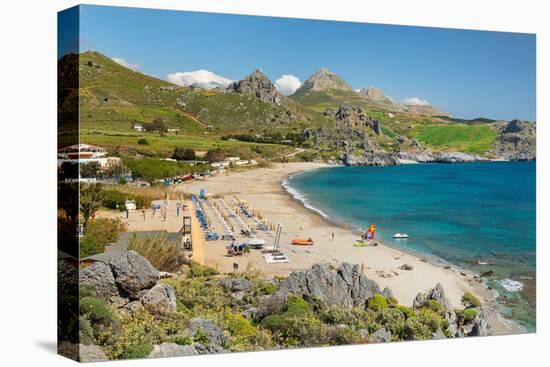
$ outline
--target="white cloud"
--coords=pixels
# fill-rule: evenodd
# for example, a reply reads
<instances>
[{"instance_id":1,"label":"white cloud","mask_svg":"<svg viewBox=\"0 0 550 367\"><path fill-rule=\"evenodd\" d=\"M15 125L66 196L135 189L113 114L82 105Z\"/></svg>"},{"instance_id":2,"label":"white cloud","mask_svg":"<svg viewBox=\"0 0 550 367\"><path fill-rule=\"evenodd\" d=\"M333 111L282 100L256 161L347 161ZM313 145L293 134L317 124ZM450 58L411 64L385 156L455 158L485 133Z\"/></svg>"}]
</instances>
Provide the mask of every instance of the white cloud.
<instances>
[{"instance_id":1,"label":"white cloud","mask_svg":"<svg viewBox=\"0 0 550 367\"><path fill-rule=\"evenodd\" d=\"M425 106L430 105L428 101L420 99L416 97L408 97L403 100L403 104L407 105L418 106Z\"/></svg>"},{"instance_id":2,"label":"white cloud","mask_svg":"<svg viewBox=\"0 0 550 367\"><path fill-rule=\"evenodd\" d=\"M275 86L280 93L286 96L293 94L302 84L300 80L295 76L290 74L286 74L281 76L280 78L275 81Z\"/></svg>"},{"instance_id":3,"label":"white cloud","mask_svg":"<svg viewBox=\"0 0 550 367\"><path fill-rule=\"evenodd\" d=\"M131 63L124 59L125 58L113 57L112 60L121 65L129 69L136 71L140 68L140 65L136 63Z\"/></svg>"},{"instance_id":4,"label":"white cloud","mask_svg":"<svg viewBox=\"0 0 550 367\"><path fill-rule=\"evenodd\" d=\"M193 85L201 88L210 89L218 87L227 87L232 81L231 79L225 78L214 73L210 71L201 69L201 70L192 71L188 72L176 72L167 74L166 79L170 82L182 86L189 86Z\"/></svg>"}]
</instances>

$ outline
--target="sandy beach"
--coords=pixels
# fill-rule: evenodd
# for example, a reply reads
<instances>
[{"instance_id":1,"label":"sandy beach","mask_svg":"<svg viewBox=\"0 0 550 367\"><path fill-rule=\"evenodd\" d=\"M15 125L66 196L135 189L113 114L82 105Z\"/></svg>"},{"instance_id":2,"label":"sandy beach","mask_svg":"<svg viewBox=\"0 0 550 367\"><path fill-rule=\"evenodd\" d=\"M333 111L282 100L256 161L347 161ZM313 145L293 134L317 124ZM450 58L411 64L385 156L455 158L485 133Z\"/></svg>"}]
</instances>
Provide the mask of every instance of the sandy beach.
<instances>
[{"instance_id":1,"label":"sandy beach","mask_svg":"<svg viewBox=\"0 0 550 367\"><path fill-rule=\"evenodd\" d=\"M179 190L190 193L198 193L201 188L214 195L223 197L229 205L237 200L245 200L254 211L274 224L281 223L283 227L281 241L283 252L289 256L291 262L278 264L267 264L259 250L251 250L250 254L241 256L227 257L225 247L228 241L212 241L204 242L204 260L206 264L218 267L220 271L227 272L233 271L233 264L238 263L241 270L251 267L261 270L262 276L287 275L294 270L305 269L316 263L325 262L336 264L344 261L363 265L366 275L377 282L382 288L389 287L401 304L411 305L418 292L427 290L435 286L438 282L442 284L453 306L459 307L462 295L469 290L485 303L494 304L495 294L473 278L474 274L454 266L448 267L434 263L426 257L392 248L378 241L379 246L357 248L352 245L360 237L350 228L345 228L325 219L296 200L282 187L282 182L290 175L303 171L328 167L324 164L314 163L276 164L270 168L264 168L234 173L229 173L180 186ZM519 331L516 325L501 320L495 311L492 322L494 334L506 334ZM292 238L310 238L315 241L315 245L303 247L289 245ZM269 246L274 239L258 231L258 236L266 240ZM400 267L405 264L412 265L413 270L401 270ZM385 224L377 222L378 227ZM334 231L335 240L331 235Z\"/></svg>"},{"instance_id":2,"label":"sandy beach","mask_svg":"<svg viewBox=\"0 0 550 367\"><path fill-rule=\"evenodd\" d=\"M223 213L226 207L236 212L238 202L245 201L250 209L274 226L281 222L283 228L281 238L282 251L291 259L289 263L267 264L260 250L252 250L246 255L228 257L226 247L229 241L197 241L193 248L196 260L217 268L222 272L232 272L236 263L239 271L253 269L261 272L263 277L284 276L295 270L306 269L316 263L333 263L348 262L362 265L366 275L377 282L381 288L390 287L400 304L411 305L417 294L434 287L438 282L442 284L453 307L459 307L462 295L470 291L486 304L494 305L496 295L475 279L473 273L454 266L445 266L426 256L390 247L377 240L378 246L352 247L359 238L356 228L346 228L322 217L295 199L283 188L282 183L288 176L303 171L328 167L324 164L314 163L278 163L270 167L237 172L230 172L199 181L195 181L176 186L174 190L185 193L198 194L202 187L211 195L211 200ZM163 230L176 233L181 226L181 219L176 216L176 201L170 201L166 220L157 213L155 217L147 211L147 220L143 220L141 212L130 213L129 226L128 231ZM496 335L522 332L517 326L502 320L495 311L492 317L493 332ZM312 246L294 246L289 244L293 238L312 238L316 243ZM275 237L263 231L258 231L257 236L265 240L268 246L273 244ZM213 229L221 234L222 228L213 220ZM247 242L249 238L237 236L236 243ZM212 207L204 208L207 216L213 217ZM121 213L104 213L100 215L124 217ZM413 270L401 270L404 264L412 265ZM254 227L255 223L241 216L250 227ZM228 224L237 227L237 223L231 223L232 219L227 219ZM380 227L385 223L376 223Z\"/></svg>"}]
</instances>

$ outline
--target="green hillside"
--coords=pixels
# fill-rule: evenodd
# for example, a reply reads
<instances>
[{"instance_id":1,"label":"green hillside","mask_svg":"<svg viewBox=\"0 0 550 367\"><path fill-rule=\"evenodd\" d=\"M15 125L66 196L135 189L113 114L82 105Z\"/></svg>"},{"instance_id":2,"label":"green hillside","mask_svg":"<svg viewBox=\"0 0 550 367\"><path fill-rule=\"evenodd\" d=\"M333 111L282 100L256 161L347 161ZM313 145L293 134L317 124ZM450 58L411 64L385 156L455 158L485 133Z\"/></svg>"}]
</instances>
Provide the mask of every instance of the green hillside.
<instances>
[{"instance_id":1,"label":"green hillside","mask_svg":"<svg viewBox=\"0 0 550 367\"><path fill-rule=\"evenodd\" d=\"M417 139L422 143L433 147L439 150L459 151L480 154L487 152L491 147L497 137L497 131L486 125L470 125L458 124L456 125L427 125L415 127L411 133L411 136Z\"/></svg>"},{"instance_id":2,"label":"green hillside","mask_svg":"<svg viewBox=\"0 0 550 367\"><path fill-rule=\"evenodd\" d=\"M375 134L367 127L354 127L381 147L391 151L397 149L397 139L401 137L416 139L424 146L435 151L460 151L483 154L493 147L497 134L493 120L485 119L464 120L443 116L427 116L392 110L393 104L370 99L354 91L345 81L326 69L321 69L315 73L290 97L281 96L280 104L261 101L256 95L222 90L206 90L198 88L176 86L165 81L125 68L102 54L90 51L60 61L60 71L63 75L72 69L63 62L79 63L80 87L62 85L59 96L61 105L71 106L70 102L79 97L81 142L101 145L116 151L127 151L141 155L161 157L169 156L175 147L187 147L203 151L220 147L229 153L249 158L278 158L296 151L292 145L307 148L303 155L322 157L339 156L340 142L352 137L333 117L325 117L322 112L329 108L336 110L344 104L360 107L369 118L379 120L382 135ZM333 129L334 133L325 131L323 140L314 142L300 140L291 144L282 144L285 136L301 136L304 130L316 128ZM179 132L148 133L134 130L135 123L147 127L161 120L167 128L177 128ZM359 146L362 138L357 134L352 146ZM72 116L69 110L62 115Z\"/></svg>"}]
</instances>

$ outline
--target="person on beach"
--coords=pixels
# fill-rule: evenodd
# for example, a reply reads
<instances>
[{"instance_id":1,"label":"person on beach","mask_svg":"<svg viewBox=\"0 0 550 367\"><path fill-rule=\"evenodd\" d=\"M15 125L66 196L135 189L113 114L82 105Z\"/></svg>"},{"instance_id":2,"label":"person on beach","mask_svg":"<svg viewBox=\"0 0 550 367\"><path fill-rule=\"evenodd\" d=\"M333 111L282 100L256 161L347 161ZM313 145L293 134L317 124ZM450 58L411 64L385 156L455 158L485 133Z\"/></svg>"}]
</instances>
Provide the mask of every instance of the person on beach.
<instances>
[{"instance_id":1,"label":"person on beach","mask_svg":"<svg viewBox=\"0 0 550 367\"><path fill-rule=\"evenodd\" d=\"M331 236L332 241L334 241L335 237L335 233L333 232L332 231Z\"/></svg>"},{"instance_id":2,"label":"person on beach","mask_svg":"<svg viewBox=\"0 0 550 367\"><path fill-rule=\"evenodd\" d=\"M145 209L142 209L142 214L144 222L146 219L146 214Z\"/></svg>"}]
</instances>

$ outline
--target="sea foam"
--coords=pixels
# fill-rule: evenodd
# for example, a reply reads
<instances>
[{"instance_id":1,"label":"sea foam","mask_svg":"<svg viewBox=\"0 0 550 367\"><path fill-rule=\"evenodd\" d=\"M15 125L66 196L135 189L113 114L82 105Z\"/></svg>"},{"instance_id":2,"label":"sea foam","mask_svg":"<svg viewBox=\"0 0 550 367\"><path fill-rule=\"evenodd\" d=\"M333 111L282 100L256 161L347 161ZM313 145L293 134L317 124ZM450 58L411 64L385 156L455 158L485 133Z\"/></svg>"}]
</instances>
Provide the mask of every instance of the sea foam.
<instances>
[{"instance_id":1,"label":"sea foam","mask_svg":"<svg viewBox=\"0 0 550 367\"><path fill-rule=\"evenodd\" d=\"M509 279L504 279L499 282L501 286L505 289L510 292L518 292L522 290L524 286L524 284L520 282Z\"/></svg>"},{"instance_id":2,"label":"sea foam","mask_svg":"<svg viewBox=\"0 0 550 367\"><path fill-rule=\"evenodd\" d=\"M328 219L329 217L328 215L321 210L315 207L309 202L305 196L295 189L288 184L288 180L284 180L281 185L293 198L301 202L304 206L305 207L319 214L323 217Z\"/></svg>"}]
</instances>

